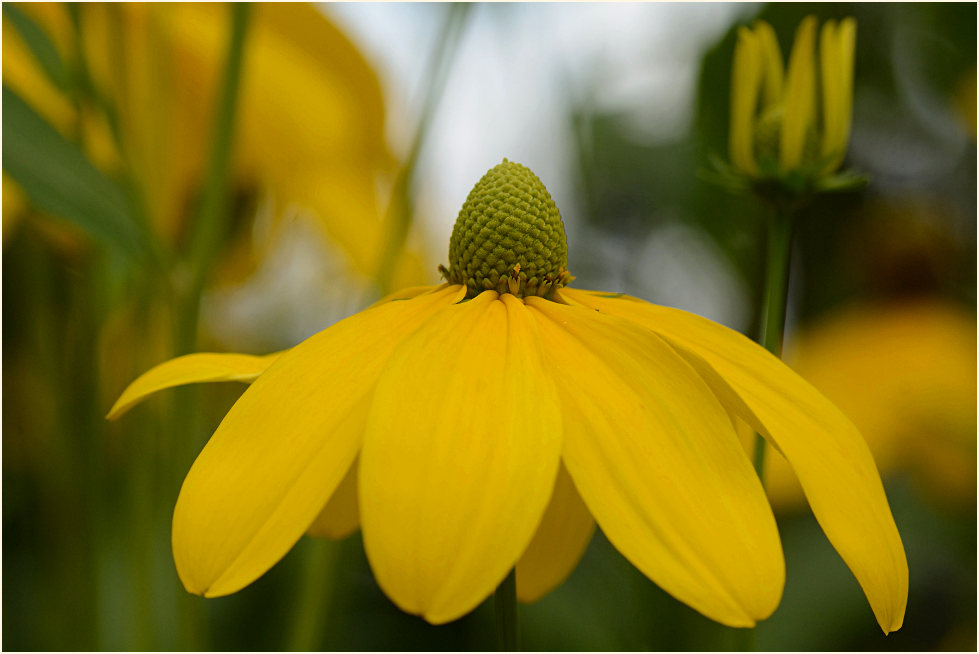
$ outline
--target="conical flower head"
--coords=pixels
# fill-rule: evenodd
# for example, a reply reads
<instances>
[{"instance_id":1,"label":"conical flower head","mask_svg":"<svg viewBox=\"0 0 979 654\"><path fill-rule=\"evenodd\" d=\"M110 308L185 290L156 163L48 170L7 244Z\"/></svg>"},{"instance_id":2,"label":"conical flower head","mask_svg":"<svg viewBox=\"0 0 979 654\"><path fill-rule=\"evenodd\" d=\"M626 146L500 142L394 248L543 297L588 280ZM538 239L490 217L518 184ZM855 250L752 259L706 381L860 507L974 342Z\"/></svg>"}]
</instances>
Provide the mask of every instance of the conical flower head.
<instances>
[{"instance_id":1,"label":"conical flower head","mask_svg":"<svg viewBox=\"0 0 979 654\"><path fill-rule=\"evenodd\" d=\"M472 189L459 213L451 236L449 248L449 270L442 270L448 282L467 286L467 297L471 298L486 290L495 290L501 293L509 292L517 296L549 296L555 288L564 286L570 278L567 272L567 240L559 210L542 182L530 169L518 163L505 160L489 170Z\"/></svg>"}]
</instances>

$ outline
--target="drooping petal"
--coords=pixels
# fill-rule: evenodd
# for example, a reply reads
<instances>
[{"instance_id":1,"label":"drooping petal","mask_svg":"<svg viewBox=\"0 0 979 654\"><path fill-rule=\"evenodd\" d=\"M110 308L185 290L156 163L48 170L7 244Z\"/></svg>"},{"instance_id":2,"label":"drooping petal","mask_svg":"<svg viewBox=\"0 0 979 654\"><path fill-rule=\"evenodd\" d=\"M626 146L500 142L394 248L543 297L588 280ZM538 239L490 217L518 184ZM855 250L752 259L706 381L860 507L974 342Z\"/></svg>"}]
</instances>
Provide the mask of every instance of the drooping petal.
<instances>
[{"instance_id":1,"label":"drooping petal","mask_svg":"<svg viewBox=\"0 0 979 654\"><path fill-rule=\"evenodd\" d=\"M277 360L237 401L200 454L183 483L174 513L172 539L177 572L188 591L212 597L231 593L247 585L278 561L310 526L349 469L360 446L374 384L392 350L431 315L464 296L464 288L451 285L403 302L391 302L362 312L340 322L301 343Z\"/></svg>"},{"instance_id":2,"label":"drooping petal","mask_svg":"<svg viewBox=\"0 0 979 654\"><path fill-rule=\"evenodd\" d=\"M181 356L162 363L142 374L127 387L107 414L107 419L115 420L151 394L164 389L192 383L235 381L250 383L265 371L283 352L261 356L226 353L198 353Z\"/></svg>"},{"instance_id":3,"label":"drooping petal","mask_svg":"<svg viewBox=\"0 0 979 654\"><path fill-rule=\"evenodd\" d=\"M561 415L554 385L544 366L537 329L525 304L511 296L488 291L467 302L445 308L405 341L392 356L377 385L361 455L360 504L365 549L378 584L398 606L435 624L448 622L471 610L494 590L525 551L539 525L556 479L560 453Z\"/></svg>"},{"instance_id":4,"label":"drooping petal","mask_svg":"<svg viewBox=\"0 0 979 654\"><path fill-rule=\"evenodd\" d=\"M815 108L815 60L814 56L815 36L817 22L815 16L808 16L802 22L797 30L789 62L784 89L784 111L780 144L780 164L783 169L788 170L798 167L802 161L805 146L807 131L812 127Z\"/></svg>"},{"instance_id":5,"label":"drooping petal","mask_svg":"<svg viewBox=\"0 0 979 654\"><path fill-rule=\"evenodd\" d=\"M316 518L307 533L311 536L328 538L336 540L344 538L356 531L359 526L359 509L357 496L358 476L358 461L355 460L323 509Z\"/></svg>"},{"instance_id":6,"label":"drooping petal","mask_svg":"<svg viewBox=\"0 0 979 654\"><path fill-rule=\"evenodd\" d=\"M810 505L825 534L855 575L885 633L899 629L903 622L908 590L908 570L904 549L888 505L879 475L868 447L856 428L834 405L778 359L741 334L691 313L650 304L634 298L564 289L561 296L605 313L634 320L659 333L696 368L727 408L764 435L787 459L800 481Z\"/></svg>"},{"instance_id":7,"label":"drooping petal","mask_svg":"<svg viewBox=\"0 0 979 654\"><path fill-rule=\"evenodd\" d=\"M523 602L532 602L544 596L563 582L571 573L582 557L594 533L595 522L574 486L566 468L561 465L551 499L532 541L517 563L516 572L517 598Z\"/></svg>"},{"instance_id":8,"label":"drooping petal","mask_svg":"<svg viewBox=\"0 0 979 654\"><path fill-rule=\"evenodd\" d=\"M640 570L670 594L709 617L727 625L745 627L769 616L778 604L784 583L784 561L775 522L761 485L734 432L727 413L695 370L654 333L634 323L586 309L533 298L527 300L536 317L565 410L564 462L588 508L612 544Z\"/></svg>"},{"instance_id":9,"label":"drooping petal","mask_svg":"<svg viewBox=\"0 0 979 654\"><path fill-rule=\"evenodd\" d=\"M754 156L753 144L754 124L762 73L761 51L757 36L746 28L740 28L734 55L730 96L731 116L729 139L729 152L733 166L744 174L757 174L757 167Z\"/></svg>"}]
</instances>

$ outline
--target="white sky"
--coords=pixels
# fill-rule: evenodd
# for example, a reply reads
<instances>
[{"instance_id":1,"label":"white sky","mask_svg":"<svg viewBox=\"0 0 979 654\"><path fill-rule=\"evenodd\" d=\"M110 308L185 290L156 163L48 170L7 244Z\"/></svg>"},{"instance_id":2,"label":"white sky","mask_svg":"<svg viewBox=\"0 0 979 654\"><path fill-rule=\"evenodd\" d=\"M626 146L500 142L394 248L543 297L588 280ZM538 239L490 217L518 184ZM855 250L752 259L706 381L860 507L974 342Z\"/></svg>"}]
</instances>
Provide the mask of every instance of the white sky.
<instances>
[{"instance_id":1,"label":"white sky","mask_svg":"<svg viewBox=\"0 0 979 654\"><path fill-rule=\"evenodd\" d=\"M681 137L687 130L693 106L699 55L716 40L736 16L756 12L755 5L702 3L508 4L474 5L419 169L419 220L424 220L431 252L442 254L458 210L473 184L504 157L529 165L544 181L567 220L575 213L574 170L568 133L566 97L591 90L596 107L624 112L628 126L650 142ZM321 7L357 43L376 68L386 93L390 141L397 152L405 152L422 100L422 77L448 5L441 4L379 3L335 3Z\"/></svg>"},{"instance_id":2,"label":"white sky","mask_svg":"<svg viewBox=\"0 0 979 654\"><path fill-rule=\"evenodd\" d=\"M581 236L610 263L602 288L632 292L648 300L688 309L738 329L746 326L746 292L710 239L692 229L656 229L645 243L625 245L603 234L576 234L578 196L575 186L578 175L569 128L569 97L588 102L595 109L617 112L635 137L651 143L684 138L690 126L699 58L738 16L756 13L757 5L692 3L519 4L504 3L473 6L419 165L416 221L433 261L446 263L448 239L457 213L476 180L505 157L531 167L545 183L567 223L570 237ZM210 330L229 350L262 352L292 345L358 309L370 296L365 289L321 282L340 273L330 268L332 258L309 245L317 241L298 231L254 278L240 288L212 293L205 301L202 315ZM385 94L389 143L400 157L406 152L423 103L423 75L449 5L437 3L337 3L320 6L358 46L377 71ZM438 282L433 262L429 283Z\"/></svg>"}]
</instances>

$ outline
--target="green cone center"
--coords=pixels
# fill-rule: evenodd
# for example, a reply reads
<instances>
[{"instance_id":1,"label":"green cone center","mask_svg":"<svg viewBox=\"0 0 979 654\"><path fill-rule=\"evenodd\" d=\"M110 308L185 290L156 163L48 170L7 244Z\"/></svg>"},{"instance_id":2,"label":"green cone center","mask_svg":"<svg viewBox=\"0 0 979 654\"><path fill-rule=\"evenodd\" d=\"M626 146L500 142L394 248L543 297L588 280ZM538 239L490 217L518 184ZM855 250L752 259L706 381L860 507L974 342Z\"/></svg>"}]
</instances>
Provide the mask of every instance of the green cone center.
<instances>
[{"instance_id":1,"label":"green cone center","mask_svg":"<svg viewBox=\"0 0 979 654\"><path fill-rule=\"evenodd\" d=\"M520 297L533 295L547 297L557 288L565 286L571 278L567 271L567 243L563 222L557 207L540 179L528 167L504 159L502 163L489 170L472 189L461 209L454 226L449 245L449 269L440 268L449 283L466 285L470 299L487 289Z\"/></svg>"}]
</instances>

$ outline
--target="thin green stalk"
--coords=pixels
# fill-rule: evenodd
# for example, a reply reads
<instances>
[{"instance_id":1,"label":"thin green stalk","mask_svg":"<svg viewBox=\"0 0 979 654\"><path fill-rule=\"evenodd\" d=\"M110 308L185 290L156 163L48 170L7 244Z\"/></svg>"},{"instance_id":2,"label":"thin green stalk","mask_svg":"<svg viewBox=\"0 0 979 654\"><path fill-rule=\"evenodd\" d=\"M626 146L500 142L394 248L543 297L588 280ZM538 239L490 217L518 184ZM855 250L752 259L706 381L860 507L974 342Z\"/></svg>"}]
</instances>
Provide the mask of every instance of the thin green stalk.
<instances>
[{"instance_id":1,"label":"thin green stalk","mask_svg":"<svg viewBox=\"0 0 979 654\"><path fill-rule=\"evenodd\" d=\"M323 649L322 641L324 630L331 611L335 575L340 556L340 543L312 537L305 547L302 575L303 579L288 643L288 651L318 651Z\"/></svg>"},{"instance_id":2,"label":"thin green stalk","mask_svg":"<svg viewBox=\"0 0 979 654\"><path fill-rule=\"evenodd\" d=\"M392 291L392 285L396 267L413 221L415 174L417 163L443 92L453 58L460 42L472 6L468 3L453 3L447 12L436 48L429 62L424 105L407 158L398 173L393 185L387 213L388 235L378 264L376 280L382 296Z\"/></svg>"},{"instance_id":3,"label":"thin green stalk","mask_svg":"<svg viewBox=\"0 0 979 654\"><path fill-rule=\"evenodd\" d=\"M226 59L214 117L205 186L190 239L188 254L189 274L175 290L174 304L176 312L174 341L177 355L196 350L201 295L230 224L229 200L232 150L246 42L251 6L246 3L234 3L229 7L231 28ZM171 430L175 438L168 462L171 475L164 475L162 481L167 489L178 487L180 477L184 475L198 448L198 413L195 409L196 397L191 389L178 389L185 392L174 393L174 409ZM178 641L181 650L208 650L206 628L200 599L179 591L176 597L180 626Z\"/></svg>"},{"instance_id":4,"label":"thin green stalk","mask_svg":"<svg viewBox=\"0 0 979 654\"><path fill-rule=\"evenodd\" d=\"M776 356L781 356L786 314L792 227L792 217L789 212L777 209L770 219L767 249L765 287L762 327L760 342L769 351ZM763 480L766 446L764 438L756 433L756 443L754 453L754 466L759 476Z\"/></svg>"},{"instance_id":5,"label":"thin green stalk","mask_svg":"<svg viewBox=\"0 0 979 654\"><path fill-rule=\"evenodd\" d=\"M762 308L762 326L759 342L770 352L776 356L781 356L786 314L792 228L792 216L789 211L778 209L772 214L769 224L766 260L765 287ZM760 480L764 486L764 471L767 444L763 436L756 433L753 464ZM738 630L735 636L735 648L740 651L755 651L756 628Z\"/></svg>"},{"instance_id":6,"label":"thin green stalk","mask_svg":"<svg viewBox=\"0 0 979 654\"><path fill-rule=\"evenodd\" d=\"M494 593L494 603L496 615L496 624L500 651L518 651L519 644L518 640L517 617L516 582L515 568L507 576Z\"/></svg>"},{"instance_id":7,"label":"thin green stalk","mask_svg":"<svg viewBox=\"0 0 979 654\"><path fill-rule=\"evenodd\" d=\"M231 31L221 88L213 124L210 156L205 185L197 218L191 238L189 255L191 268L191 293L198 292L206 282L221 244L227 233L230 217L228 209L230 168L234 130L236 122L238 100L243 68L244 48L251 7L249 3L235 3L230 6L231 18Z\"/></svg>"}]
</instances>

